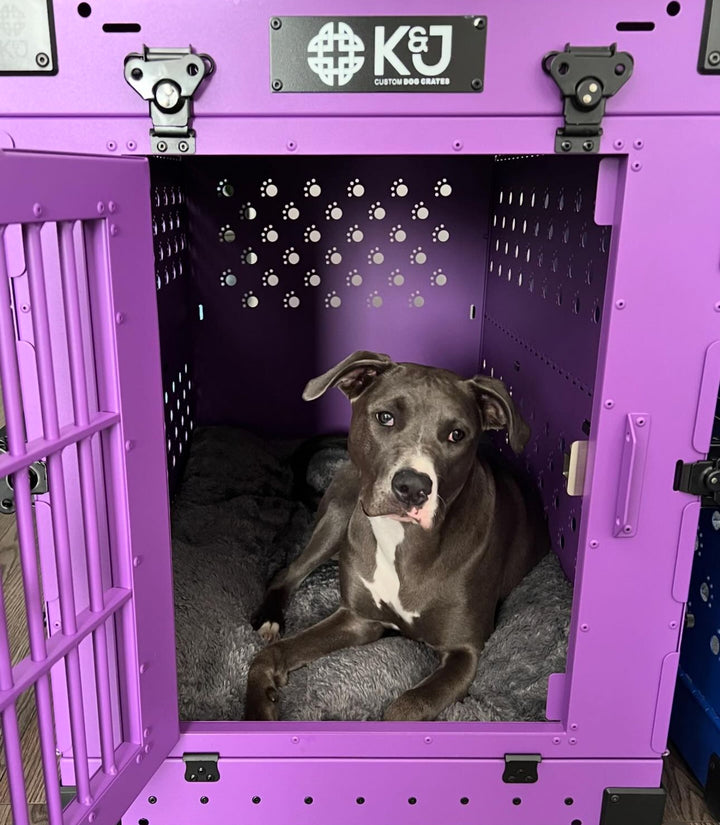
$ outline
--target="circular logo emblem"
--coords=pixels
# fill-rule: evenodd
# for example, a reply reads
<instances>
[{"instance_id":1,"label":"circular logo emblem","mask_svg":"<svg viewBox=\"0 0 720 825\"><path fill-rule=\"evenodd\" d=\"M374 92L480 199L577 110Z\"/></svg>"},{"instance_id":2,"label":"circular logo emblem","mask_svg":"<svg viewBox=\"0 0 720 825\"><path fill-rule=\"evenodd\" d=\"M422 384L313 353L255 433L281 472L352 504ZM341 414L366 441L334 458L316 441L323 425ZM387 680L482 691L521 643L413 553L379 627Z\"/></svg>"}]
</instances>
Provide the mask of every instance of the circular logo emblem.
<instances>
[{"instance_id":1,"label":"circular logo emblem","mask_svg":"<svg viewBox=\"0 0 720 825\"><path fill-rule=\"evenodd\" d=\"M311 40L308 46L308 65L327 86L342 86L348 83L363 66L365 58L360 52L364 52L364 43L353 31L349 25L343 22L327 22Z\"/></svg>"}]
</instances>

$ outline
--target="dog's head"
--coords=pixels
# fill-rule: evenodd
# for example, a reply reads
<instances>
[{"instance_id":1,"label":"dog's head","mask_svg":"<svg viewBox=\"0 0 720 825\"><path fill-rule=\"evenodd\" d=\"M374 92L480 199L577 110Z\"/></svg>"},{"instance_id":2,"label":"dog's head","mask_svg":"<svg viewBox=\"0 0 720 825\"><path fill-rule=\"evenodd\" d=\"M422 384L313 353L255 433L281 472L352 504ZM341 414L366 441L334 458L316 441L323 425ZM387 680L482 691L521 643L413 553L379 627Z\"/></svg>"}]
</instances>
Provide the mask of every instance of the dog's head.
<instances>
[{"instance_id":1,"label":"dog's head","mask_svg":"<svg viewBox=\"0 0 720 825\"><path fill-rule=\"evenodd\" d=\"M391 516L401 521L416 523L428 531L441 522L446 510L462 489L471 471L482 430L507 428L510 446L518 454L529 439L529 428L520 416L504 384L496 379L480 375L466 380L451 371L408 363L394 363L387 355L359 350L307 385L303 394L304 400L315 400L329 388L338 386L352 402L352 415L348 443L350 455L361 474L360 502L367 516Z\"/></svg>"}]
</instances>

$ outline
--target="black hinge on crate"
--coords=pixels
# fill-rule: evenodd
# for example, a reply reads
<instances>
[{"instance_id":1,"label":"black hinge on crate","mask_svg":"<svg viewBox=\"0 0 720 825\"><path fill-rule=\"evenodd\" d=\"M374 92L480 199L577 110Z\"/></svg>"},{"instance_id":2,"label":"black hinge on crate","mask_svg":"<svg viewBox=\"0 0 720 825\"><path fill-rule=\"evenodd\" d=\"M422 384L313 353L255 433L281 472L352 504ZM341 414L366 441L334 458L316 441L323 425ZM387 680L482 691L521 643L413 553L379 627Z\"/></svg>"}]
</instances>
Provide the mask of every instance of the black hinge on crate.
<instances>
[{"instance_id":1,"label":"black hinge on crate","mask_svg":"<svg viewBox=\"0 0 720 825\"><path fill-rule=\"evenodd\" d=\"M182 755L185 766L185 780L189 782L217 782L220 778L218 764L219 754L215 753L186 753Z\"/></svg>"},{"instance_id":2,"label":"black hinge on crate","mask_svg":"<svg viewBox=\"0 0 720 825\"><path fill-rule=\"evenodd\" d=\"M720 815L720 758L716 753L712 753L709 760L706 784L704 790L704 798L707 806L712 816L717 820Z\"/></svg>"},{"instance_id":3,"label":"black hinge on crate","mask_svg":"<svg viewBox=\"0 0 720 825\"><path fill-rule=\"evenodd\" d=\"M541 755L531 754L505 754L505 767L502 779L503 783L534 783L538 781L538 766L542 760Z\"/></svg>"},{"instance_id":4,"label":"black hinge on crate","mask_svg":"<svg viewBox=\"0 0 720 825\"><path fill-rule=\"evenodd\" d=\"M606 788L604 792L601 811L600 825L662 825L666 800L666 791L661 788Z\"/></svg>"},{"instance_id":5,"label":"black hinge on crate","mask_svg":"<svg viewBox=\"0 0 720 825\"><path fill-rule=\"evenodd\" d=\"M48 493L47 469L44 461L36 461L29 468L30 491L32 496ZM10 476L0 477L0 514L13 514L15 510L15 494ZM7 442L7 432L4 426L0 431L0 455L8 453Z\"/></svg>"},{"instance_id":6,"label":"black hinge on crate","mask_svg":"<svg viewBox=\"0 0 720 825\"><path fill-rule=\"evenodd\" d=\"M698 65L698 72L702 74L720 74L720 0L706 0L705 10Z\"/></svg>"},{"instance_id":7,"label":"black hinge on crate","mask_svg":"<svg viewBox=\"0 0 720 825\"><path fill-rule=\"evenodd\" d=\"M195 150L195 132L190 127L192 116L192 98L204 78L215 71L215 63L208 54L194 54L191 47L181 48L151 48L144 45L142 54L132 53L125 56L124 73L126 81L143 99L148 100L153 127L150 131L152 152L163 154L193 154Z\"/></svg>"},{"instance_id":8,"label":"black hinge on crate","mask_svg":"<svg viewBox=\"0 0 720 825\"><path fill-rule=\"evenodd\" d=\"M709 499L716 505L720 505L720 458L709 458L709 460L686 463L680 460L676 464L673 489L679 491Z\"/></svg>"},{"instance_id":9,"label":"black hinge on crate","mask_svg":"<svg viewBox=\"0 0 720 825\"><path fill-rule=\"evenodd\" d=\"M627 82L633 71L634 61L629 52L616 52L616 44L606 47L580 47L567 44L564 51L547 53L542 62L543 70L551 76L560 89L564 100L564 127L556 129L555 152L567 154L590 154L599 152L602 119L605 113L606 99L612 96Z\"/></svg>"}]
</instances>

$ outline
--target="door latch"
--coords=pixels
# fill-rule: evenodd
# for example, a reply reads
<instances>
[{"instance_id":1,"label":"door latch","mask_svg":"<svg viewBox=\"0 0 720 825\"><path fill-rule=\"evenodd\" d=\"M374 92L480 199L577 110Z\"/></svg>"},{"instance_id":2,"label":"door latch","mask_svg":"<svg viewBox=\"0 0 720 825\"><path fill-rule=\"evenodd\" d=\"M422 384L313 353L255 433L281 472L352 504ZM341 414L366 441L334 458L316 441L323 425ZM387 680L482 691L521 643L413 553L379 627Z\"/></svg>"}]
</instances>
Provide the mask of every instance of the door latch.
<instances>
[{"instance_id":1,"label":"door latch","mask_svg":"<svg viewBox=\"0 0 720 825\"><path fill-rule=\"evenodd\" d=\"M680 460L676 464L673 486L673 490L687 493L693 495L700 496L709 503L720 505L720 457L691 463L685 463Z\"/></svg>"},{"instance_id":2,"label":"door latch","mask_svg":"<svg viewBox=\"0 0 720 825\"><path fill-rule=\"evenodd\" d=\"M48 493L47 467L45 461L35 461L29 468L30 492L32 496ZM13 514L15 510L15 494L11 476L0 477L0 514ZM7 432L4 426L0 431L0 455L8 454L7 437Z\"/></svg>"},{"instance_id":3,"label":"door latch","mask_svg":"<svg viewBox=\"0 0 720 825\"><path fill-rule=\"evenodd\" d=\"M590 154L598 152L603 131L601 125L607 98L612 97L627 81L633 72L634 60L628 52L617 52L615 43L608 47L580 47L567 44L564 51L547 53L542 62L543 70L552 77L560 89L564 100L564 126L556 129L555 152L567 154Z\"/></svg>"},{"instance_id":4,"label":"door latch","mask_svg":"<svg viewBox=\"0 0 720 825\"><path fill-rule=\"evenodd\" d=\"M193 53L192 48L152 48L144 45L142 54L132 53L127 55L124 62L124 75L127 82L143 99L148 101L153 127L150 131L152 153L173 155L193 154L195 150L195 132L190 126L192 115L192 99L203 79L215 72L215 63L209 55Z\"/></svg>"}]
</instances>

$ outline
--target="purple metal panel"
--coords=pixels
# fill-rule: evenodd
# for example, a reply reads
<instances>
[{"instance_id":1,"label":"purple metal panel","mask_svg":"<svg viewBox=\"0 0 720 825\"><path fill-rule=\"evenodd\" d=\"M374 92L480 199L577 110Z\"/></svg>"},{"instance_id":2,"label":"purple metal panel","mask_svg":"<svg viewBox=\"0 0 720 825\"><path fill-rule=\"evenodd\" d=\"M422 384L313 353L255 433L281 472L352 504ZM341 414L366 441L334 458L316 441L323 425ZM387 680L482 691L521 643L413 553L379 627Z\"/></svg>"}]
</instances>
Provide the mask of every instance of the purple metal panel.
<instances>
[{"instance_id":1,"label":"purple metal panel","mask_svg":"<svg viewBox=\"0 0 720 825\"><path fill-rule=\"evenodd\" d=\"M188 240L188 222L184 181L184 164L177 160L158 158L150 163L152 189L151 200L158 312L161 342L162 371L165 414L165 438L169 487L171 499L182 476L188 452L190 437L195 424L195 408L193 338L196 303L193 299L190 281L190 266Z\"/></svg>"},{"instance_id":2,"label":"purple metal panel","mask_svg":"<svg viewBox=\"0 0 720 825\"><path fill-rule=\"evenodd\" d=\"M195 108L199 117L225 117L231 114L274 115L383 114L494 115L523 113L555 115L560 121L561 103L557 87L540 69L543 54L566 45L607 45L614 42L635 57L635 71L629 82L607 106L616 114L699 113L716 111L715 78L697 74L696 67L702 23L703 3L685 3L677 16L667 15L664 3L636 0L630 9L624 0L608 0L601 4L524 4L522 25L518 24L517 8L500 0L487 0L482 5L455 0L443 4L442 13L450 15L488 15L485 85L482 93L454 94L273 94L270 89L269 19L287 14L332 15L369 11L386 15L406 15L410 9L400 0L392 0L379 8L317 0L300 7L291 0L247 0L230 4L222 0L176 3L170 16L162 7L135 0L116 0L111 7L93 6L90 17L79 16L76 4L55 4L59 73L52 77L0 77L0 91L6 111L13 114L112 115L124 116L147 113L147 105L123 79L123 61L128 53L141 51L143 46L188 46L211 53L220 68L202 88ZM136 22L142 30L124 34L102 32L103 22ZM627 20L652 22L654 31L617 31L616 23ZM419 0L412 5L412 15L438 15L438 5L430 0ZM149 150L148 126L138 136L140 151ZM674 54L678 59L667 61L665 55Z\"/></svg>"},{"instance_id":3,"label":"purple metal panel","mask_svg":"<svg viewBox=\"0 0 720 825\"><path fill-rule=\"evenodd\" d=\"M437 364L470 376L478 369L489 185L489 158L425 158L422 163L404 158L305 158L254 160L238 158L198 158L188 165L186 181L192 240L193 286L203 317L194 324L199 424L227 423L245 426L259 432L298 435L346 429L349 409L340 392L308 405L300 398L305 381L357 349L376 349L397 359Z\"/></svg>"},{"instance_id":4,"label":"purple metal panel","mask_svg":"<svg viewBox=\"0 0 720 825\"><path fill-rule=\"evenodd\" d=\"M123 810L115 797L120 787L126 800L141 787L177 737L167 494L162 433L162 406L153 274L147 165L143 163L0 153L2 182L13 195L0 201L0 226L14 221L23 225L24 254L30 285L27 313L32 321L42 413L42 436L26 441L20 388L10 301L0 302L0 325L4 343L0 360L8 421L10 455L0 457L0 473L14 473L19 534L32 654L14 667L0 690L5 735L11 734L15 700L28 685L35 684L49 814L52 823L115 822ZM25 469L34 456L48 458L51 535L60 594L60 628L45 642L30 495ZM53 665L65 662L69 705L54 708L61 715L69 713L78 799L61 815L48 675ZM80 667L79 647L93 637L96 655L89 657L97 675L103 766L90 777L85 736L88 714L86 677L93 667ZM122 652L121 695L123 722L120 741L114 741L112 698L107 661L106 625L109 617L117 617ZM53 254L42 235L42 222L84 221L85 263L79 278L72 223L62 224ZM80 544L90 563L73 564L68 513L79 513ZM109 507L111 570L104 570L98 512ZM89 353L81 297L86 288L92 323ZM92 439L102 439L104 475L98 477ZM88 608L74 598L80 583L87 589L86 572L90 577ZM76 456L69 477L79 476L79 484L67 484L66 455ZM46 262L54 258L62 263L56 283ZM1 280L9 286L3 247ZM9 743L9 759L16 759L15 741ZM97 402L89 401L97 380ZM94 377L87 382L88 366Z\"/></svg>"},{"instance_id":5,"label":"purple metal panel","mask_svg":"<svg viewBox=\"0 0 720 825\"><path fill-rule=\"evenodd\" d=\"M544 494L553 542L567 574L573 578L583 499L566 496L563 476L564 456L573 441L586 440L591 411L609 247L610 227L596 225L594 219L599 160L582 158L531 157L499 160L495 165L482 365L506 381L530 426L532 434L525 457Z\"/></svg>"},{"instance_id":6,"label":"purple metal panel","mask_svg":"<svg viewBox=\"0 0 720 825\"><path fill-rule=\"evenodd\" d=\"M718 120L707 120L691 154L685 151L686 124L679 118L642 123L635 138L643 147L629 163L621 187L623 198L616 215L610 259L612 278L606 295L596 390L593 401L592 434L577 573L569 658L570 695L567 722L578 724L578 740L609 744L610 730L622 731L622 748L627 755L659 749L666 736L669 711L664 685L673 676L675 661L665 657L676 652L686 593L673 595L674 570L693 554L693 544L680 529L688 497L671 490L675 460L691 461L702 455L692 443L707 347L717 336L718 234L713 205L720 190L720 161L713 149L718 133ZM627 414L640 409L653 416L636 535L631 538L613 537L618 478ZM715 399L698 414L712 420Z\"/></svg>"},{"instance_id":7,"label":"purple metal panel","mask_svg":"<svg viewBox=\"0 0 720 825\"><path fill-rule=\"evenodd\" d=\"M209 784L188 783L184 779L185 765L181 759L167 759L127 813L127 822L147 821L160 825L209 825L234 819L272 825L284 825L288 822L326 825L341 822L351 825L391 822L401 825L432 822L474 823L487 822L496 825L535 825L539 822L598 824L604 791L609 787L659 787L662 760L611 761L559 759L544 760L538 769L538 783L517 785L502 783L504 760L426 759L402 760L225 759L219 759L220 782Z\"/></svg>"}]
</instances>

